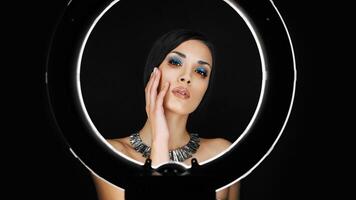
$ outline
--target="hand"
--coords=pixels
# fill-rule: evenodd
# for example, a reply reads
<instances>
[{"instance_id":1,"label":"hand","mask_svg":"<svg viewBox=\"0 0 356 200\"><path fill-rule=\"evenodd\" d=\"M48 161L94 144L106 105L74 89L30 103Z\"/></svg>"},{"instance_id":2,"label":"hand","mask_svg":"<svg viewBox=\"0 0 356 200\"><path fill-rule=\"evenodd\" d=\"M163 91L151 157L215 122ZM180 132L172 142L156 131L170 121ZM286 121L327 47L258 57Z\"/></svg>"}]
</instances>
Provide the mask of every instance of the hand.
<instances>
[{"instance_id":1,"label":"hand","mask_svg":"<svg viewBox=\"0 0 356 200\"><path fill-rule=\"evenodd\" d=\"M156 67L156 71L152 73L150 79L147 84L145 89L146 107L146 111L151 127L152 138L151 145L151 157L153 164L157 164L161 162L169 161L168 146L169 135L169 131L165 115L164 114L163 101L166 94L169 88L169 82L166 82L163 86L157 95L157 89L159 85L161 75L161 71ZM162 152L167 152L163 154Z\"/></svg>"}]
</instances>

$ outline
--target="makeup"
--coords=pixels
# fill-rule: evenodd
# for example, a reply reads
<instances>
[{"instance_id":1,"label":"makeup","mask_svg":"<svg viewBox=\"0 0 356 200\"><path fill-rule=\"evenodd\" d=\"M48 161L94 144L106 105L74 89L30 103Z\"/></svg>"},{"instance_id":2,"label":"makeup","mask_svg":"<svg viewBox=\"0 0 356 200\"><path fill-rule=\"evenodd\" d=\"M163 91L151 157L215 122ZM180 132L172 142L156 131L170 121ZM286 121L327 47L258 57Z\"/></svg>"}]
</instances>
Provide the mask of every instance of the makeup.
<instances>
[{"instance_id":1,"label":"makeup","mask_svg":"<svg viewBox=\"0 0 356 200\"><path fill-rule=\"evenodd\" d=\"M203 67L198 67L195 71L200 74L204 77L207 77L208 74L205 68Z\"/></svg>"},{"instance_id":2,"label":"makeup","mask_svg":"<svg viewBox=\"0 0 356 200\"><path fill-rule=\"evenodd\" d=\"M189 99L190 97L190 93L188 89L184 87L180 86L177 87L172 90L172 93L179 98L185 99Z\"/></svg>"},{"instance_id":3,"label":"makeup","mask_svg":"<svg viewBox=\"0 0 356 200\"><path fill-rule=\"evenodd\" d=\"M168 61L170 64L177 66L182 66L183 62L182 61L179 57L175 56L171 56Z\"/></svg>"}]
</instances>

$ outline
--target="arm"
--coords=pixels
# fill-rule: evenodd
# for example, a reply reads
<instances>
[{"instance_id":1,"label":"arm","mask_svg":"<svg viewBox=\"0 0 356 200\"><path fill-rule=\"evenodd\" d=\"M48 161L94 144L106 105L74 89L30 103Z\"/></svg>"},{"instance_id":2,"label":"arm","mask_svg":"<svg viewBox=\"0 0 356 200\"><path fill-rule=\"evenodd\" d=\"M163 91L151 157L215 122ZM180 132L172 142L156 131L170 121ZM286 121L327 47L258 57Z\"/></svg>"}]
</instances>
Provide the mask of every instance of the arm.
<instances>
[{"instance_id":1,"label":"arm","mask_svg":"<svg viewBox=\"0 0 356 200\"><path fill-rule=\"evenodd\" d=\"M240 191L240 182L237 182L235 183L226 189L228 191L222 191L217 195L217 199L222 198L220 199L231 200L238 200L241 198L239 197ZM214 147L211 147L217 150L216 151L215 153L217 154L229 148L232 143L229 141L223 138L218 138L215 140Z\"/></svg>"},{"instance_id":2,"label":"arm","mask_svg":"<svg viewBox=\"0 0 356 200\"><path fill-rule=\"evenodd\" d=\"M239 200L240 198L240 182L237 182L235 183L229 187L228 198L226 199L231 200Z\"/></svg>"},{"instance_id":3,"label":"arm","mask_svg":"<svg viewBox=\"0 0 356 200\"><path fill-rule=\"evenodd\" d=\"M124 193L124 191L119 189L118 187L111 184L93 174L92 173L92 177L94 181L98 198L100 200L125 200Z\"/></svg>"},{"instance_id":4,"label":"arm","mask_svg":"<svg viewBox=\"0 0 356 200\"><path fill-rule=\"evenodd\" d=\"M240 183L238 182L216 193L216 200L238 200L240 199L239 194L239 189Z\"/></svg>"},{"instance_id":5,"label":"arm","mask_svg":"<svg viewBox=\"0 0 356 200\"><path fill-rule=\"evenodd\" d=\"M169 161L169 150L168 146L169 136L169 131L166 119L164 112L163 103L164 98L169 88L169 82L160 86L159 87L161 72L157 67L151 75L150 79L147 84L145 91L146 107L145 107L149 122L150 122L152 134L151 149L151 153L150 157L152 161L152 167L154 168L160 164L164 163Z\"/></svg>"},{"instance_id":6,"label":"arm","mask_svg":"<svg viewBox=\"0 0 356 200\"><path fill-rule=\"evenodd\" d=\"M125 200L124 196L124 190L119 188L120 187L115 186L103 179L94 174L91 174L96 190L98 199L101 200ZM125 150L124 145L118 141L112 140L108 139L110 140L107 140L112 146L121 152L125 154L128 154Z\"/></svg>"}]
</instances>

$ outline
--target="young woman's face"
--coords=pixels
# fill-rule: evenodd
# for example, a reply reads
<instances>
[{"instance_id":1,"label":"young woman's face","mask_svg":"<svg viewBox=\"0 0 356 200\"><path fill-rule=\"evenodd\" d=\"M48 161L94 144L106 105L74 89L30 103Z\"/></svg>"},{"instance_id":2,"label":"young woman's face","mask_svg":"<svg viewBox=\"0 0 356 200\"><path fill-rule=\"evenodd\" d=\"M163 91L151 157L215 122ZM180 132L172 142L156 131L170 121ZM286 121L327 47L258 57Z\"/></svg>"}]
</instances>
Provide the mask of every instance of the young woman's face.
<instances>
[{"instance_id":1,"label":"young woman's face","mask_svg":"<svg viewBox=\"0 0 356 200\"><path fill-rule=\"evenodd\" d=\"M208 47L202 42L198 40L187 40L179 45L169 53L167 55L159 67L162 73L159 89L160 90L164 82L170 82L170 87L166 95L164 101L164 108L180 114L188 114L193 112L198 106L203 98L208 86L212 65L212 56ZM184 89L188 90L188 95L184 95ZM182 87L177 90L176 87Z\"/></svg>"}]
</instances>

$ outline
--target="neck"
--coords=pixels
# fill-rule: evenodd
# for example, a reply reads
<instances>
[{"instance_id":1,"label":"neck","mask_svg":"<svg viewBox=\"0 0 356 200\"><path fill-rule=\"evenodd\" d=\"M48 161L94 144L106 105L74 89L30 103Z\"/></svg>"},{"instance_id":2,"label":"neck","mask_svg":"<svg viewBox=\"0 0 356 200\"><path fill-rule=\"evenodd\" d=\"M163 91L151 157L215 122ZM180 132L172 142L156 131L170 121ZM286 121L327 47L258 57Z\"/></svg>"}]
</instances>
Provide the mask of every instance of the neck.
<instances>
[{"instance_id":1,"label":"neck","mask_svg":"<svg viewBox=\"0 0 356 200\"><path fill-rule=\"evenodd\" d=\"M169 131L169 150L172 150L181 147L185 145L189 142L190 138L188 131L186 129L186 125L188 117L188 115L182 115L168 111L166 109L165 114ZM151 137L152 133L151 130L151 126L149 120L146 120L146 122L144 126L140 131L140 136L143 142L149 146L151 146Z\"/></svg>"}]
</instances>

